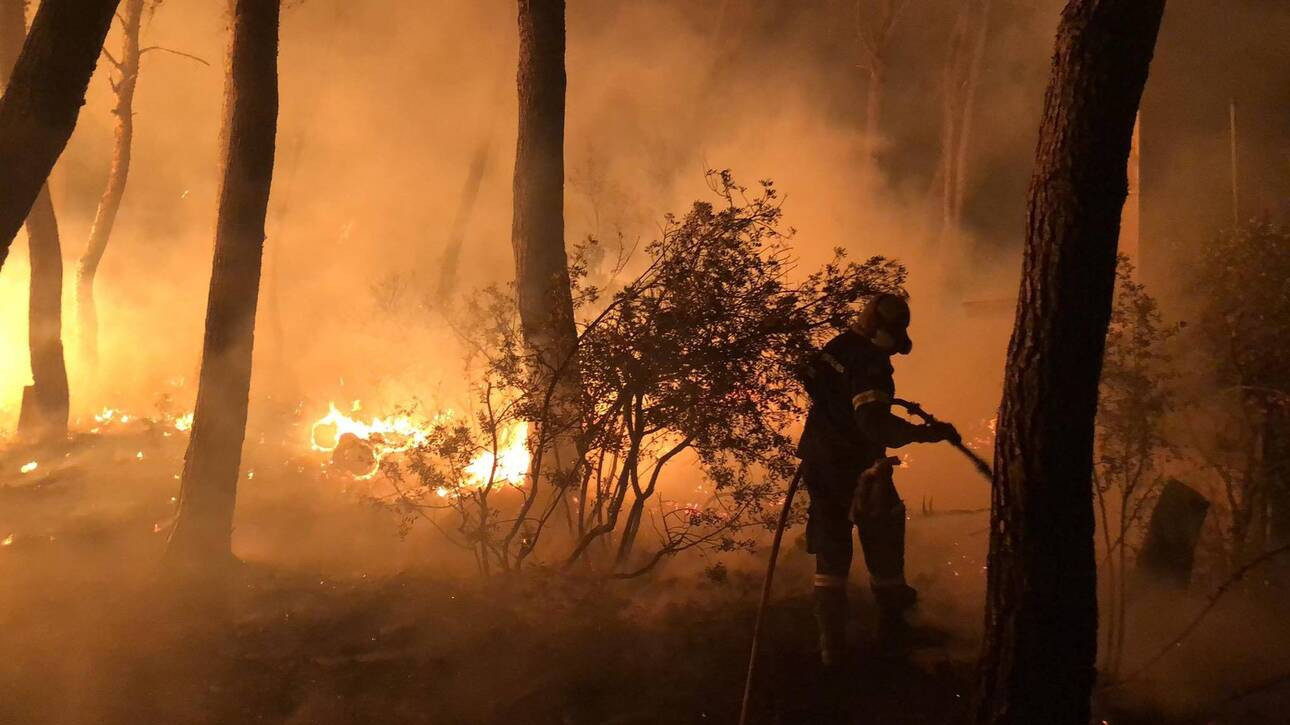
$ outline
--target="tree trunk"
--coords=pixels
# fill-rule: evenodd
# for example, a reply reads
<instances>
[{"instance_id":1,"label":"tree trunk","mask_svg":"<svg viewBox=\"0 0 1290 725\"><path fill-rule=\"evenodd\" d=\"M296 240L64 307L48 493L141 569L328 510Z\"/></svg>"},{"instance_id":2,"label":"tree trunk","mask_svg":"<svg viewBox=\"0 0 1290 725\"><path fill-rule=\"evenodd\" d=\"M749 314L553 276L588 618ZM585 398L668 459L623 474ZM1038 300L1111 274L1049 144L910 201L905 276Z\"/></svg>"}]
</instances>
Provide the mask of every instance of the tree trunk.
<instances>
[{"instance_id":1,"label":"tree trunk","mask_svg":"<svg viewBox=\"0 0 1290 725\"><path fill-rule=\"evenodd\" d=\"M569 431L577 422L568 418L576 411L578 381L572 358L576 347L576 332L564 239L563 198L564 172L563 147L566 78L564 65L565 45L565 0L518 0L518 19L520 42L517 80L519 103L518 136L514 179L513 244L519 312L525 341L535 355L538 368L536 379L539 395L554 384L552 403L545 416L549 428L554 418L555 430L538 436L547 442L545 453L555 459L544 466L554 479L566 476L576 464L576 454Z\"/></svg>"},{"instance_id":2,"label":"tree trunk","mask_svg":"<svg viewBox=\"0 0 1290 725\"><path fill-rule=\"evenodd\" d=\"M112 83L117 100L113 111L116 121L113 155L107 183L97 208L87 245L79 261L77 285L77 308L81 351L86 361L93 367L98 363L98 328L93 288L96 272L104 253L123 198L130 167L133 133L133 104L140 63L140 47L139 40L144 0L124 0L122 17L123 43L120 58L115 62L118 78Z\"/></svg>"},{"instance_id":3,"label":"tree trunk","mask_svg":"<svg viewBox=\"0 0 1290 725\"><path fill-rule=\"evenodd\" d=\"M29 243L30 272L29 303L29 345L33 384L24 389L18 427L19 436L33 440L62 438L66 436L69 411L69 388L61 336L63 265L57 220L47 187L43 185L25 221Z\"/></svg>"},{"instance_id":4,"label":"tree trunk","mask_svg":"<svg viewBox=\"0 0 1290 725\"><path fill-rule=\"evenodd\" d=\"M952 32L943 75L944 95L942 107L941 166L938 176L941 184L941 242L945 243L956 237L962 221L976 92L985 50L991 4L990 0L977 0L963 6Z\"/></svg>"},{"instance_id":5,"label":"tree trunk","mask_svg":"<svg viewBox=\"0 0 1290 725\"><path fill-rule=\"evenodd\" d=\"M229 0L232 28L225 90L223 176L218 205L214 255L196 408L182 476L178 516L169 543L168 557L183 563L215 562L231 559L231 534L239 466L247 416L255 318L260 279L265 226L274 162L278 101L277 68L279 0Z\"/></svg>"},{"instance_id":6,"label":"tree trunk","mask_svg":"<svg viewBox=\"0 0 1290 725\"><path fill-rule=\"evenodd\" d=\"M1263 449L1261 458L1264 471L1264 485L1267 490L1269 526L1269 547L1276 547L1290 544L1290 412L1284 399L1269 400L1263 423L1264 429L1262 440Z\"/></svg>"},{"instance_id":7,"label":"tree trunk","mask_svg":"<svg viewBox=\"0 0 1290 725\"><path fill-rule=\"evenodd\" d=\"M961 124L959 96L959 77L964 55L963 49L970 19L971 6L965 4L959 14L950 35L942 80L943 90L942 105L941 160L938 175L941 186L940 198L941 206L940 234L942 243L955 232L957 222L954 216L954 202L957 192L955 186L960 177L955 167L958 161L957 148Z\"/></svg>"},{"instance_id":8,"label":"tree trunk","mask_svg":"<svg viewBox=\"0 0 1290 725\"><path fill-rule=\"evenodd\" d=\"M491 151L494 137L490 128L487 134L478 145L474 153L460 194L458 203L442 258L436 295L440 304L447 305L457 289L461 254L465 239L465 233L473 212Z\"/></svg>"},{"instance_id":9,"label":"tree trunk","mask_svg":"<svg viewBox=\"0 0 1290 725\"><path fill-rule=\"evenodd\" d=\"M0 264L2 268L16 233L23 223L73 130L114 12L119 0L45 0L40 5L0 104L0 168L3 172L3 181L0 185Z\"/></svg>"},{"instance_id":10,"label":"tree trunk","mask_svg":"<svg viewBox=\"0 0 1290 725\"><path fill-rule=\"evenodd\" d=\"M18 434L28 440L61 438L66 434L69 403L68 385L61 338L62 257L56 215L46 186L42 186L26 218L30 265L29 308L29 345L33 384L24 389L18 427ZM6 88L26 35L25 0L0 0L0 89Z\"/></svg>"},{"instance_id":11,"label":"tree trunk","mask_svg":"<svg viewBox=\"0 0 1290 725\"><path fill-rule=\"evenodd\" d=\"M884 95L885 73L884 61L880 58L876 57L871 60L866 87L866 97L865 110L866 114L864 148L864 163L875 169L877 162L877 142L880 134L883 93Z\"/></svg>"},{"instance_id":12,"label":"tree trunk","mask_svg":"<svg viewBox=\"0 0 1290 725\"><path fill-rule=\"evenodd\" d=\"M991 6L991 0L982 0L976 7L977 11L975 34L968 63L967 74L963 91L961 117L956 149L954 193L952 204L953 221L956 227L961 226L967 177L966 173L978 85L987 41Z\"/></svg>"},{"instance_id":13,"label":"tree trunk","mask_svg":"<svg viewBox=\"0 0 1290 725\"><path fill-rule=\"evenodd\" d=\"M1134 123L1164 7L1164 0L1072 0L1062 13L1029 194L1022 283L1013 335L1009 346L996 447L982 677L975 715L977 723L1039 723L1088 725L1095 672L1097 622L1096 571L1091 481L1094 428L1100 373L1113 289L1120 215L1127 191L1126 166Z\"/></svg>"}]
</instances>

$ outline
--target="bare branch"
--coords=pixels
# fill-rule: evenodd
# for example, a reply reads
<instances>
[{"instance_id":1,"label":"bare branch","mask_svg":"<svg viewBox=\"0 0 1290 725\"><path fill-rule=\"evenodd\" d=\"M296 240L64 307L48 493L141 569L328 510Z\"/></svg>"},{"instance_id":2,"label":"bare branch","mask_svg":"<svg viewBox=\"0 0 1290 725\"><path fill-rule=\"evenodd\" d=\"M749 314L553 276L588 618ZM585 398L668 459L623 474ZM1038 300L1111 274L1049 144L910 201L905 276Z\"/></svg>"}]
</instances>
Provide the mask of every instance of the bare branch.
<instances>
[{"instance_id":1,"label":"bare branch","mask_svg":"<svg viewBox=\"0 0 1290 725\"><path fill-rule=\"evenodd\" d=\"M205 66L209 67L211 65L206 60L198 56L184 52L160 46L150 46L139 50L140 57L151 51L157 50L183 57L193 60L200 63Z\"/></svg>"}]
</instances>

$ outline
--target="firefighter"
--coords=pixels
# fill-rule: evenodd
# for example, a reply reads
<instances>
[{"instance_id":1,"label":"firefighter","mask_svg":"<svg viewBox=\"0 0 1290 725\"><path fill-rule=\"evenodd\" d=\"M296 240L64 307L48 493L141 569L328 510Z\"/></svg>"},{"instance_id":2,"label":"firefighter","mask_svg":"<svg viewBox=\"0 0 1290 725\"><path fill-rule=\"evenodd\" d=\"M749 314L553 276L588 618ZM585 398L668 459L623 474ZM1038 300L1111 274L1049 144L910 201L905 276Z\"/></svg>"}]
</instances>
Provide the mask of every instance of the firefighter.
<instances>
[{"instance_id":1,"label":"firefighter","mask_svg":"<svg viewBox=\"0 0 1290 725\"><path fill-rule=\"evenodd\" d=\"M833 338L807 365L802 375L812 402L799 446L803 479L810 495L807 530L807 549L815 556L814 607L820 635L820 654L825 667L835 667L844 653L847 606L846 584L853 554L852 527L856 527L879 613L879 638L891 642L906 630L905 613L916 602L916 591L906 583L904 572L905 509L892 480L893 461L886 450L915 442L959 441L959 433L949 423L915 424L891 413L891 402L895 391L891 356L909 353L913 344L908 334L910 307L902 296L883 294L871 299L849 329Z\"/></svg>"}]
</instances>

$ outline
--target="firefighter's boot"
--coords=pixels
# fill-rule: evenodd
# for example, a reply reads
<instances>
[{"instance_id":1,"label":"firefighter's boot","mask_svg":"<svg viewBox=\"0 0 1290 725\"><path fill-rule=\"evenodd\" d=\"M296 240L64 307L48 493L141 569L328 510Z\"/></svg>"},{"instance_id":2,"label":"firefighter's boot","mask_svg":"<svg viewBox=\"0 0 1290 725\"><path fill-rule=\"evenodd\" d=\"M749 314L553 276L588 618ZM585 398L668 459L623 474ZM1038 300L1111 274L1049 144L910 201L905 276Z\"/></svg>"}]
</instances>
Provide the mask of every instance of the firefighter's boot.
<instances>
[{"instance_id":1,"label":"firefighter's boot","mask_svg":"<svg viewBox=\"0 0 1290 725\"><path fill-rule=\"evenodd\" d=\"M878 640L885 647L901 647L910 640L911 630L906 618L907 613L917 602L917 591L908 585L902 576L897 579L885 580L873 579L871 586L879 612L878 623Z\"/></svg>"},{"instance_id":2,"label":"firefighter's boot","mask_svg":"<svg viewBox=\"0 0 1290 725\"><path fill-rule=\"evenodd\" d=\"M906 513L904 506L892 487L879 496L879 505L870 505L858 522L861 542L867 566L871 575L871 587L879 612L879 640L885 645L897 645L905 640L910 631L905 618L907 612L917 601L917 592L906 583L904 572L904 556Z\"/></svg>"},{"instance_id":3,"label":"firefighter's boot","mask_svg":"<svg viewBox=\"0 0 1290 725\"><path fill-rule=\"evenodd\" d=\"M846 646L847 593L845 577L816 574L814 582L814 611L819 633L819 650L822 663L826 669L836 669L845 661Z\"/></svg>"}]
</instances>

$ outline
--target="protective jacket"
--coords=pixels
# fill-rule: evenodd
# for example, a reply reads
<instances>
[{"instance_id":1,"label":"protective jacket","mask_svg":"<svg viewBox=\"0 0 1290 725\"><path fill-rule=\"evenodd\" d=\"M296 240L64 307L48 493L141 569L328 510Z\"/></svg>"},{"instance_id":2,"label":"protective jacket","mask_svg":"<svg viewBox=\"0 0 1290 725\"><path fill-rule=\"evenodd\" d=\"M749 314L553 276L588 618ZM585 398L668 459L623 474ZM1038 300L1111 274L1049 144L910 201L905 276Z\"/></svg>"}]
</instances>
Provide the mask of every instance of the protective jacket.
<instances>
[{"instance_id":1,"label":"protective jacket","mask_svg":"<svg viewBox=\"0 0 1290 725\"><path fill-rule=\"evenodd\" d=\"M891 414L891 405L895 387L890 356L858 333L849 330L834 337L807 365L801 375L812 402L798 450L802 460L863 469L885 456L885 449L931 439L931 431Z\"/></svg>"}]
</instances>

